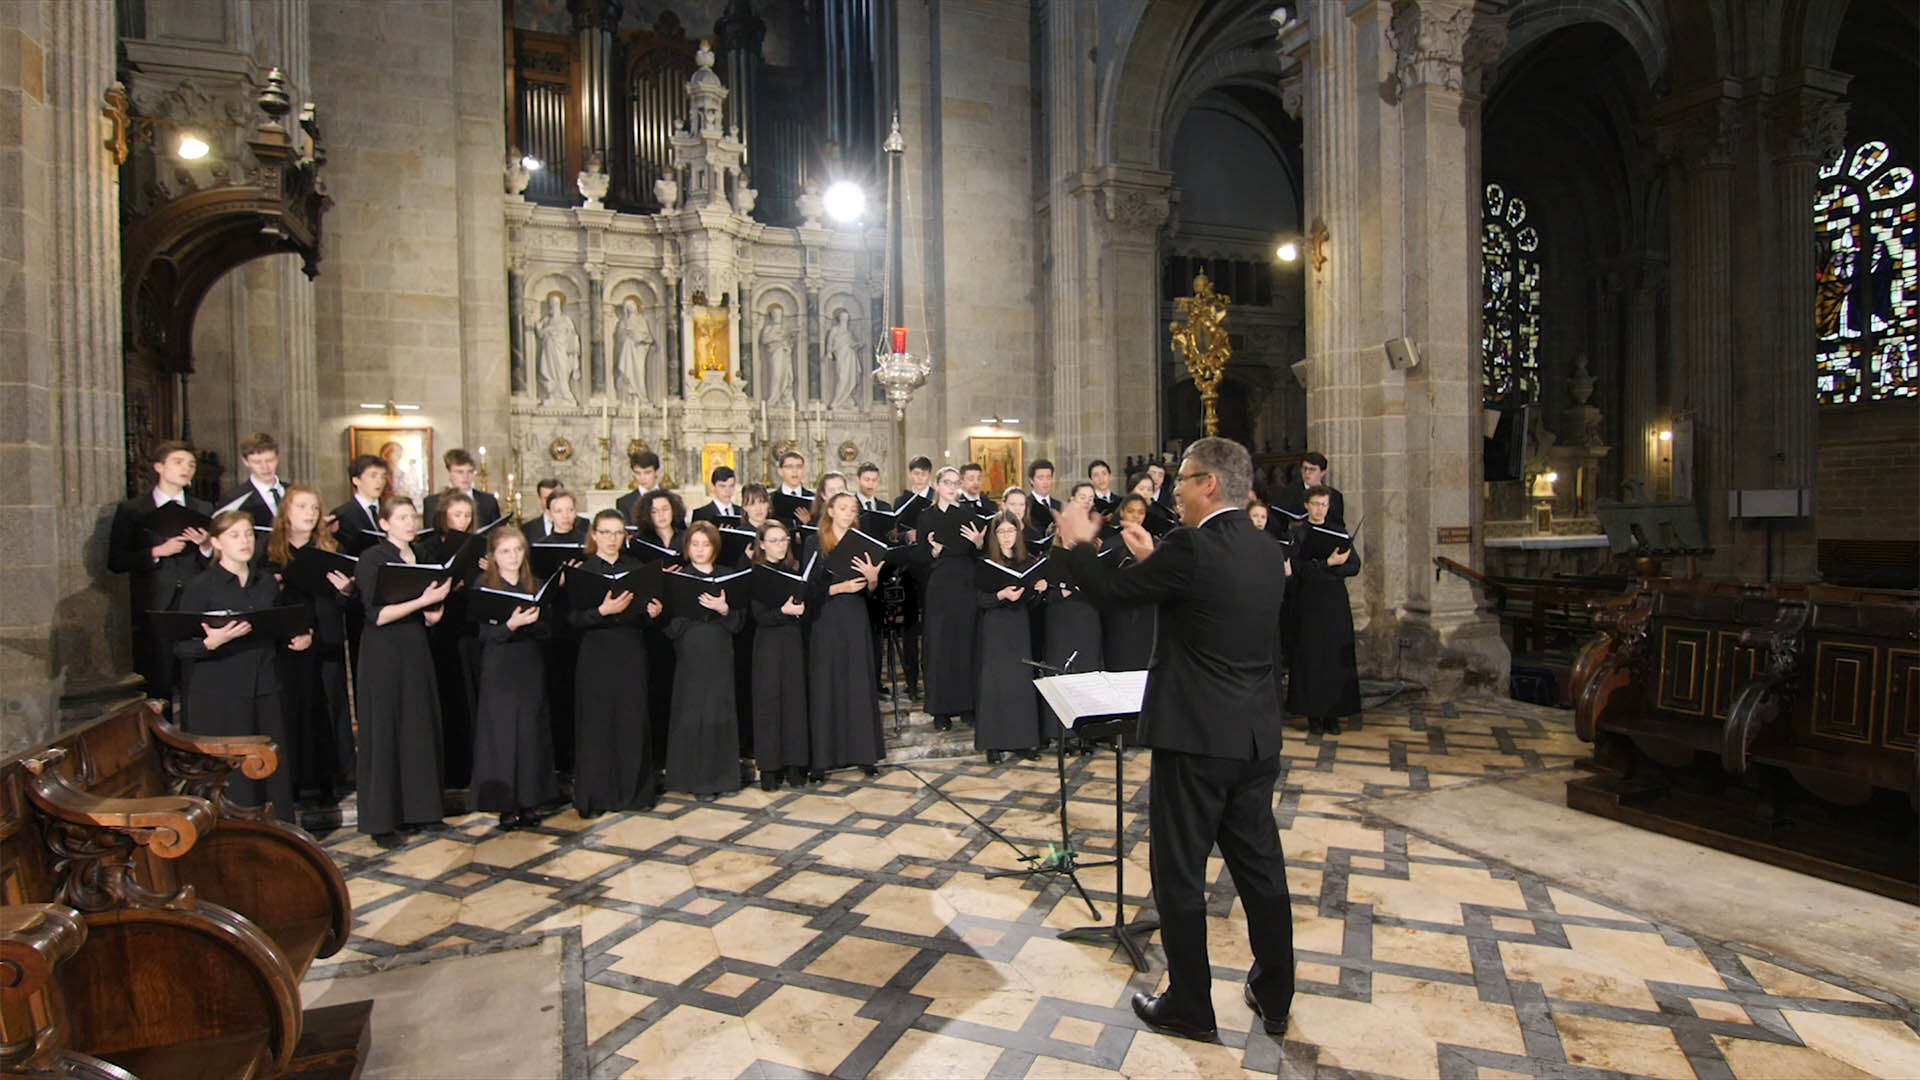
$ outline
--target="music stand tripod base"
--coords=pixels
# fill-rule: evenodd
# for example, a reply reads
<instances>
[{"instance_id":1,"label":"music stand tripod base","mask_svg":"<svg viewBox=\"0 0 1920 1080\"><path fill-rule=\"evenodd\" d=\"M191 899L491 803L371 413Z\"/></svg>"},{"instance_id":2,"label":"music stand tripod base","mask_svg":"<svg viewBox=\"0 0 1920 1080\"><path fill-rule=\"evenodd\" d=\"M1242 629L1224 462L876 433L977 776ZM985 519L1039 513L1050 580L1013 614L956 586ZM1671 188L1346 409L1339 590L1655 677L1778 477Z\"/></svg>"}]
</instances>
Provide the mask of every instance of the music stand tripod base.
<instances>
[{"instance_id":1,"label":"music stand tripod base","mask_svg":"<svg viewBox=\"0 0 1920 1080\"><path fill-rule=\"evenodd\" d=\"M1056 740L1057 746L1056 762L1059 791L1059 824L1061 836L1060 845L1047 860L1034 867L988 871L984 876L989 879L1016 876L1028 877L1047 874L1058 874L1066 877L1086 904L1092 917L1098 919L1100 913L1077 875L1077 869L1110 865L1107 861L1080 864L1075 860L1067 816L1067 795L1065 761L1065 730L1063 726L1062 737Z\"/></svg>"},{"instance_id":2,"label":"music stand tripod base","mask_svg":"<svg viewBox=\"0 0 1920 1080\"><path fill-rule=\"evenodd\" d=\"M1115 891L1115 911L1112 923L1091 925L1062 931L1056 936L1062 940L1083 943L1111 942L1124 948L1137 972L1146 973L1149 969L1144 949L1133 935L1149 935L1160 928L1158 920L1142 920L1129 924L1124 921L1124 732L1133 721L1129 718L1100 724L1085 725L1084 738L1097 738L1112 734L1115 750L1115 857L1111 861L1116 870Z\"/></svg>"}]
</instances>

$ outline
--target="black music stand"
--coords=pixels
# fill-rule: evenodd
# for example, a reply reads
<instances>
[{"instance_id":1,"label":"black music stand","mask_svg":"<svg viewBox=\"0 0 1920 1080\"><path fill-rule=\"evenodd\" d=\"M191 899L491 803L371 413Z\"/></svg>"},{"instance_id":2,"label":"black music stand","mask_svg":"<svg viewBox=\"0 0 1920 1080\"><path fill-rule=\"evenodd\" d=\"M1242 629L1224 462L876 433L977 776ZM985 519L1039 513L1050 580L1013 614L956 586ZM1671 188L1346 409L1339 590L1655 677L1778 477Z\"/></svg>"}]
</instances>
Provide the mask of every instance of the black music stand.
<instances>
[{"instance_id":1,"label":"black music stand","mask_svg":"<svg viewBox=\"0 0 1920 1080\"><path fill-rule=\"evenodd\" d=\"M1089 908L1090 914L1097 919L1101 916L1077 874L1077 869L1105 866L1108 862L1079 863L1073 851L1067 813L1066 759L1065 749L1068 727L1063 719L1061 737L1056 740L1056 759L1059 799L1058 815L1061 839L1057 848L1051 845L1047 856L1036 865L1027 868L989 871L985 876L989 878L1054 874L1065 876ZM1025 659L1025 664L1049 675L1065 675L1065 668Z\"/></svg>"},{"instance_id":2,"label":"black music stand","mask_svg":"<svg viewBox=\"0 0 1920 1080\"><path fill-rule=\"evenodd\" d=\"M1158 920L1143 920L1128 924L1124 917L1124 843L1125 829L1124 806L1124 739L1137 727L1138 713L1134 715L1088 721L1084 717L1074 728L1086 739L1113 738L1115 754L1115 857L1111 861L1116 870L1115 893L1115 911L1112 923L1084 926L1062 931L1057 936L1063 940L1079 942L1112 942L1124 948L1137 972L1146 973L1149 969L1143 948L1132 936L1136 934L1146 935L1160 929Z\"/></svg>"}]
</instances>

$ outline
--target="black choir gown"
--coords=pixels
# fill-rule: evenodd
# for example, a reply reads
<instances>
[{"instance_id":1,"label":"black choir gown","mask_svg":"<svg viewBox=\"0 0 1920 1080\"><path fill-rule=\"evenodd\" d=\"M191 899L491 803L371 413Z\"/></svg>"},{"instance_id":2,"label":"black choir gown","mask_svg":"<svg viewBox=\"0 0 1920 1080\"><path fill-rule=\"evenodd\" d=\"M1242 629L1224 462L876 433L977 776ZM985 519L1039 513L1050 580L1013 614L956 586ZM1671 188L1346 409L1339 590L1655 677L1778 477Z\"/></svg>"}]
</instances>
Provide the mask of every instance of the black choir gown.
<instances>
[{"instance_id":1,"label":"black choir gown","mask_svg":"<svg viewBox=\"0 0 1920 1080\"><path fill-rule=\"evenodd\" d=\"M1071 657L1070 671L1076 673L1106 670L1101 612L1076 586L1065 558L1056 558L1049 562L1046 572L1049 588L1041 597L1044 624L1043 657L1045 663L1058 667L1066 667ZM1119 558L1118 552L1107 558Z\"/></svg>"},{"instance_id":2,"label":"black choir gown","mask_svg":"<svg viewBox=\"0 0 1920 1080\"><path fill-rule=\"evenodd\" d=\"M1304 558L1307 527L1299 523L1293 527L1292 575L1287 583L1285 609L1294 622L1292 650L1284 656L1290 667L1286 711L1313 719L1342 718L1361 712L1353 622L1345 580L1358 574L1362 562L1356 549L1342 565L1329 567L1325 559Z\"/></svg>"},{"instance_id":3,"label":"black choir gown","mask_svg":"<svg viewBox=\"0 0 1920 1080\"><path fill-rule=\"evenodd\" d=\"M981 568L982 582L974 591L978 608L978 679L974 744L978 750L1022 750L1040 747L1044 741L1040 721L1040 700L1032 682L1035 672L1022 661L1033 659L1030 613L1036 593L1029 586L1017 600L1005 601L997 595L1011 580L994 581L983 576L995 573L989 568Z\"/></svg>"},{"instance_id":4,"label":"black choir gown","mask_svg":"<svg viewBox=\"0 0 1920 1080\"><path fill-rule=\"evenodd\" d=\"M922 672L925 682L924 711L937 718L974 712L975 674L974 651L979 609L975 595L975 561L978 549L964 540L943 546L941 554L934 557L929 541L937 528L953 529L956 522L979 524L976 513L963 503L947 509L932 508L923 512L918 523L917 559L925 568L926 582L923 624Z\"/></svg>"},{"instance_id":5,"label":"black choir gown","mask_svg":"<svg viewBox=\"0 0 1920 1080\"><path fill-rule=\"evenodd\" d=\"M190 666L185 695L185 728L194 733L210 735L264 735L272 738L280 754L278 769L263 781L248 780L236 771L230 774L228 793L241 805L260 805L270 800L281 819L294 820L298 754L286 723L277 656L283 643L250 633L208 652L201 637L176 641L173 654ZM216 562L185 584L176 610L249 612L276 607L280 587L271 574L253 567L245 584Z\"/></svg>"},{"instance_id":6,"label":"black choir gown","mask_svg":"<svg viewBox=\"0 0 1920 1080\"><path fill-rule=\"evenodd\" d=\"M1100 612L1102 628L1104 658L1107 670L1116 671L1146 670L1152 657L1156 628L1156 604L1104 607ZM1119 560L1116 569L1123 569L1136 563L1130 553L1122 550L1109 557Z\"/></svg>"},{"instance_id":7,"label":"black choir gown","mask_svg":"<svg viewBox=\"0 0 1920 1080\"><path fill-rule=\"evenodd\" d=\"M444 785L438 681L423 612L380 626L380 607L367 601L356 672L359 731L357 763L359 832L377 835L442 820ZM381 567L404 560L392 541L380 540L360 554L356 575L357 589L362 598L375 597Z\"/></svg>"},{"instance_id":8,"label":"black choir gown","mask_svg":"<svg viewBox=\"0 0 1920 1080\"><path fill-rule=\"evenodd\" d=\"M746 621L746 611L734 605L724 617L703 609L700 615L669 618L664 633L673 641L676 659L666 759L667 788L703 796L730 793L740 789L738 722L734 676L734 635ZM696 570L688 565L682 572L705 577Z\"/></svg>"},{"instance_id":9,"label":"black choir gown","mask_svg":"<svg viewBox=\"0 0 1920 1080\"><path fill-rule=\"evenodd\" d=\"M753 753L756 766L763 774L810 765L808 712L807 663L803 640L802 616L789 615L780 610L792 595L785 587L767 586L757 579L751 606L755 630L752 640L752 667ZM812 598L803 590L799 598L806 603Z\"/></svg>"},{"instance_id":10,"label":"black choir gown","mask_svg":"<svg viewBox=\"0 0 1920 1080\"><path fill-rule=\"evenodd\" d=\"M670 714L676 664L672 641L665 636L663 622L656 620L644 620L643 634L647 653L647 677L649 716L665 718ZM629 544L627 555L642 564L657 561L668 565L683 564L681 556L664 556L650 548ZM662 722L653 732L653 753L656 760L664 760L669 748L667 744L669 726ZM661 538L648 526L643 526L640 532L632 535L653 544L662 544ZM684 531L676 528L666 546L678 552L682 545Z\"/></svg>"},{"instance_id":11,"label":"black choir gown","mask_svg":"<svg viewBox=\"0 0 1920 1080\"><path fill-rule=\"evenodd\" d=\"M470 797L473 810L506 813L522 812L557 800L559 794L551 736L551 720L546 684L546 658L552 623L544 619L514 630L503 623L474 623L480 648L478 697L473 717Z\"/></svg>"},{"instance_id":12,"label":"black choir gown","mask_svg":"<svg viewBox=\"0 0 1920 1080\"><path fill-rule=\"evenodd\" d=\"M734 661L734 685L738 747L743 767L747 759L754 757L755 735L753 700L752 696L754 644L758 626L749 606L741 627L734 637L733 649ZM751 553L743 554L734 569L751 569ZM728 519L745 528L744 518Z\"/></svg>"},{"instance_id":13,"label":"black choir gown","mask_svg":"<svg viewBox=\"0 0 1920 1080\"><path fill-rule=\"evenodd\" d=\"M443 617L429 632L441 703L443 772L448 787L456 789L468 787L473 756L473 717L476 705L478 655L480 648L476 625L466 615L466 589L472 587L479 571L475 570L448 596ZM432 552L422 556L441 563L454 557L469 535L463 531L436 536Z\"/></svg>"},{"instance_id":14,"label":"black choir gown","mask_svg":"<svg viewBox=\"0 0 1920 1080\"><path fill-rule=\"evenodd\" d=\"M808 711L811 724L810 764L815 770L874 765L884 756L884 737L875 693L871 637L864 591L828 596L831 580L824 555L816 561L807 602L812 619L808 637ZM809 556L817 549L817 536L806 542Z\"/></svg>"},{"instance_id":15,"label":"black choir gown","mask_svg":"<svg viewBox=\"0 0 1920 1080\"><path fill-rule=\"evenodd\" d=\"M295 790L327 804L336 804L354 784L355 750L347 667L348 618L358 621L357 589L343 595L331 588L311 596L299 587L283 580L282 604L307 604L313 620L314 641L307 651L281 651L280 670L289 741L294 745ZM260 559L267 572L285 573L285 567L267 562L265 545L260 545Z\"/></svg>"},{"instance_id":16,"label":"black choir gown","mask_svg":"<svg viewBox=\"0 0 1920 1080\"><path fill-rule=\"evenodd\" d=\"M650 720L648 647L641 628L648 623L646 597L636 596L624 613L603 616L597 609L573 610L570 622L579 635L575 691L575 774L573 800L578 813L589 815L611 810L650 809L658 800L653 737ZM612 573L638 571L642 564L624 556L611 564L595 554L567 573Z\"/></svg>"}]
</instances>

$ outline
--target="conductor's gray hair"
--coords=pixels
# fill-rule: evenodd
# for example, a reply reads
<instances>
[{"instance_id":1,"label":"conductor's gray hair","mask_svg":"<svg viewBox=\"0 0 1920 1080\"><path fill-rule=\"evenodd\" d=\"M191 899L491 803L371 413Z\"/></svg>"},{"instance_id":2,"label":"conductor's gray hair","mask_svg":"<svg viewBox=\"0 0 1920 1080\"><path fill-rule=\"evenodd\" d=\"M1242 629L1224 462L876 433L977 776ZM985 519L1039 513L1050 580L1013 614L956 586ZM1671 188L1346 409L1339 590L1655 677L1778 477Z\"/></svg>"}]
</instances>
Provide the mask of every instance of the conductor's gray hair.
<instances>
[{"instance_id":1,"label":"conductor's gray hair","mask_svg":"<svg viewBox=\"0 0 1920 1080\"><path fill-rule=\"evenodd\" d=\"M1193 442L1185 451L1184 458L1189 463L1188 472L1213 474L1219 484L1221 501L1237 507L1246 501L1251 481L1251 460L1249 451L1237 442L1222 437L1206 437Z\"/></svg>"}]
</instances>

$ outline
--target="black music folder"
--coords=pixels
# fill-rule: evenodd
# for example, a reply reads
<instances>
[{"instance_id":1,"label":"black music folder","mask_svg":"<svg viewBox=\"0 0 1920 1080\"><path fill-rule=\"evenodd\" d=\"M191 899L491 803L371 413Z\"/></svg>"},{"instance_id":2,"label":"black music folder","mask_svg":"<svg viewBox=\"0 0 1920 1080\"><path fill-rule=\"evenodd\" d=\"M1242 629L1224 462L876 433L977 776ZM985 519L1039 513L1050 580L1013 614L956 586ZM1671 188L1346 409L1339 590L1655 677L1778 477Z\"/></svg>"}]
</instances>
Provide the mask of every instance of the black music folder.
<instances>
[{"instance_id":1,"label":"black music folder","mask_svg":"<svg viewBox=\"0 0 1920 1080\"><path fill-rule=\"evenodd\" d=\"M976 569L976 587L996 593L1008 586L1015 586L1031 591L1036 582L1045 579L1045 568L1050 560L1046 557L1040 557L1019 570L990 559L980 559Z\"/></svg>"},{"instance_id":2,"label":"black music folder","mask_svg":"<svg viewBox=\"0 0 1920 1080\"><path fill-rule=\"evenodd\" d=\"M283 571L283 582L309 596L323 596L335 592L333 584L327 580L327 573L337 571L352 579L356 574L358 558L343 552L323 550L311 543L295 550L289 563Z\"/></svg>"},{"instance_id":3,"label":"black music folder","mask_svg":"<svg viewBox=\"0 0 1920 1080\"><path fill-rule=\"evenodd\" d=\"M570 561L584 558L584 549L581 543L572 540L562 541L541 540L528 543L528 562L535 574L546 580L556 576L563 565Z\"/></svg>"},{"instance_id":4,"label":"black music folder","mask_svg":"<svg viewBox=\"0 0 1920 1080\"><path fill-rule=\"evenodd\" d=\"M771 495L772 516L783 521L796 521L795 510L804 509L810 513L815 493L802 487L802 494L798 496L789 495L776 489Z\"/></svg>"},{"instance_id":5,"label":"black music folder","mask_svg":"<svg viewBox=\"0 0 1920 1080\"><path fill-rule=\"evenodd\" d=\"M827 567L831 581L838 583L861 575L852 566L855 559L863 554L877 565L884 565L891 549L886 543L857 529L853 529L840 537L834 549L828 556Z\"/></svg>"},{"instance_id":6,"label":"black music folder","mask_svg":"<svg viewBox=\"0 0 1920 1080\"><path fill-rule=\"evenodd\" d=\"M645 563L662 563L671 564L683 562L684 558L678 550L659 544L653 540L637 535L630 535L626 544L626 553L639 561Z\"/></svg>"},{"instance_id":7,"label":"black music folder","mask_svg":"<svg viewBox=\"0 0 1920 1080\"><path fill-rule=\"evenodd\" d=\"M752 599L776 608L782 606L789 600L807 601L808 587L813 569L817 560L817 556L810 559L800 571L794 572L770 565L760 565L753 568Z\"/></svg>"},{"instance_id":8,"label":"black music folder","mask_svg":"<svg viewBox=\"0 0 1920 1080\"><path fill-rule=\"evenodd\" d=\"M254 640L278 642L292 638L311 629L311 609L306 603L244 612L220 611L197 612L185 611L148 611L148 626L167 641L187 640L205 637L205 626L220 627L243 620L252 626L251 633L236 641Z\"/></svg>"},{"instance_id":9,"label":"black music folder","mask_svg":"<svg viewBox=\"0 0 1920 1080\"><path fill-rule=\"evenodd\" d=\"M1309 526L1305 531L1304 539L1294 547L1293 555L1307 559L1324 559L1337 551L1351 549L1354 540L1351 533L1322 526Z\"/></svg>"},{"instance_id":10,"label":"black music folder","mask_svg":"<svg viewBox=\"0 0 1920 1080\"><path fill-rule=\"evenodd\" d=\"M734 566L740 563L756 539L756 533L753 529L723 526L718 528L721 539L721 548L716 562L721 565Z\"/></svg>"},{"instance_id":11,"label":"black music folder","mask_svg":"<svg viewBox=\"0 0 1920 1080\"><path fill-rule=\"evenodd\" d=\"M710 577L682 570L663 574L663 615L668 618L684 618L698 620L719 617L700 604L698 598L702 595L725 595L730 610L744 610L753 574L747 570L739 570Z\"/></svg>"},{"instance_id":12,"label":"black music folder","mask_svg":"<svg viewBox=\"0 0 1920 1080\"><path fill-rule=\"evenodd\" d=\"M552 592L558 577L549 577L532 593L476 586L467 593L466 603L468 618L472 621L491 624L505 623L517 609L525 607L541 607Z\"/></svg>"},{"instance_id":13,"label":"black music folder","mask_svg":"<svg viewBox=\"0 0 1920 1080\"><path fill-rule=\"evenodd\" d=\"M662 590L662 576L660 564L655 563L611 574L602 574L586 568L575 568L566 575L566 590L575 610L597 609L608 596L624 592L634 593L634 600L629 613L639 611L642 616L648 602L659 597Z\"/></svg>"},{"instance_id":14,"label":"black music folder","mask_svg":"<svg viewBox=\"0 0 1920 1080\"><path fill-rule=\"evenodd\" d=\"M211 516L180 503L169 502L155 508L143 518L141 523L149 532L163 540L171 539L180 535L189 528L210 529Z\"/></svg>"}]
</instances>

